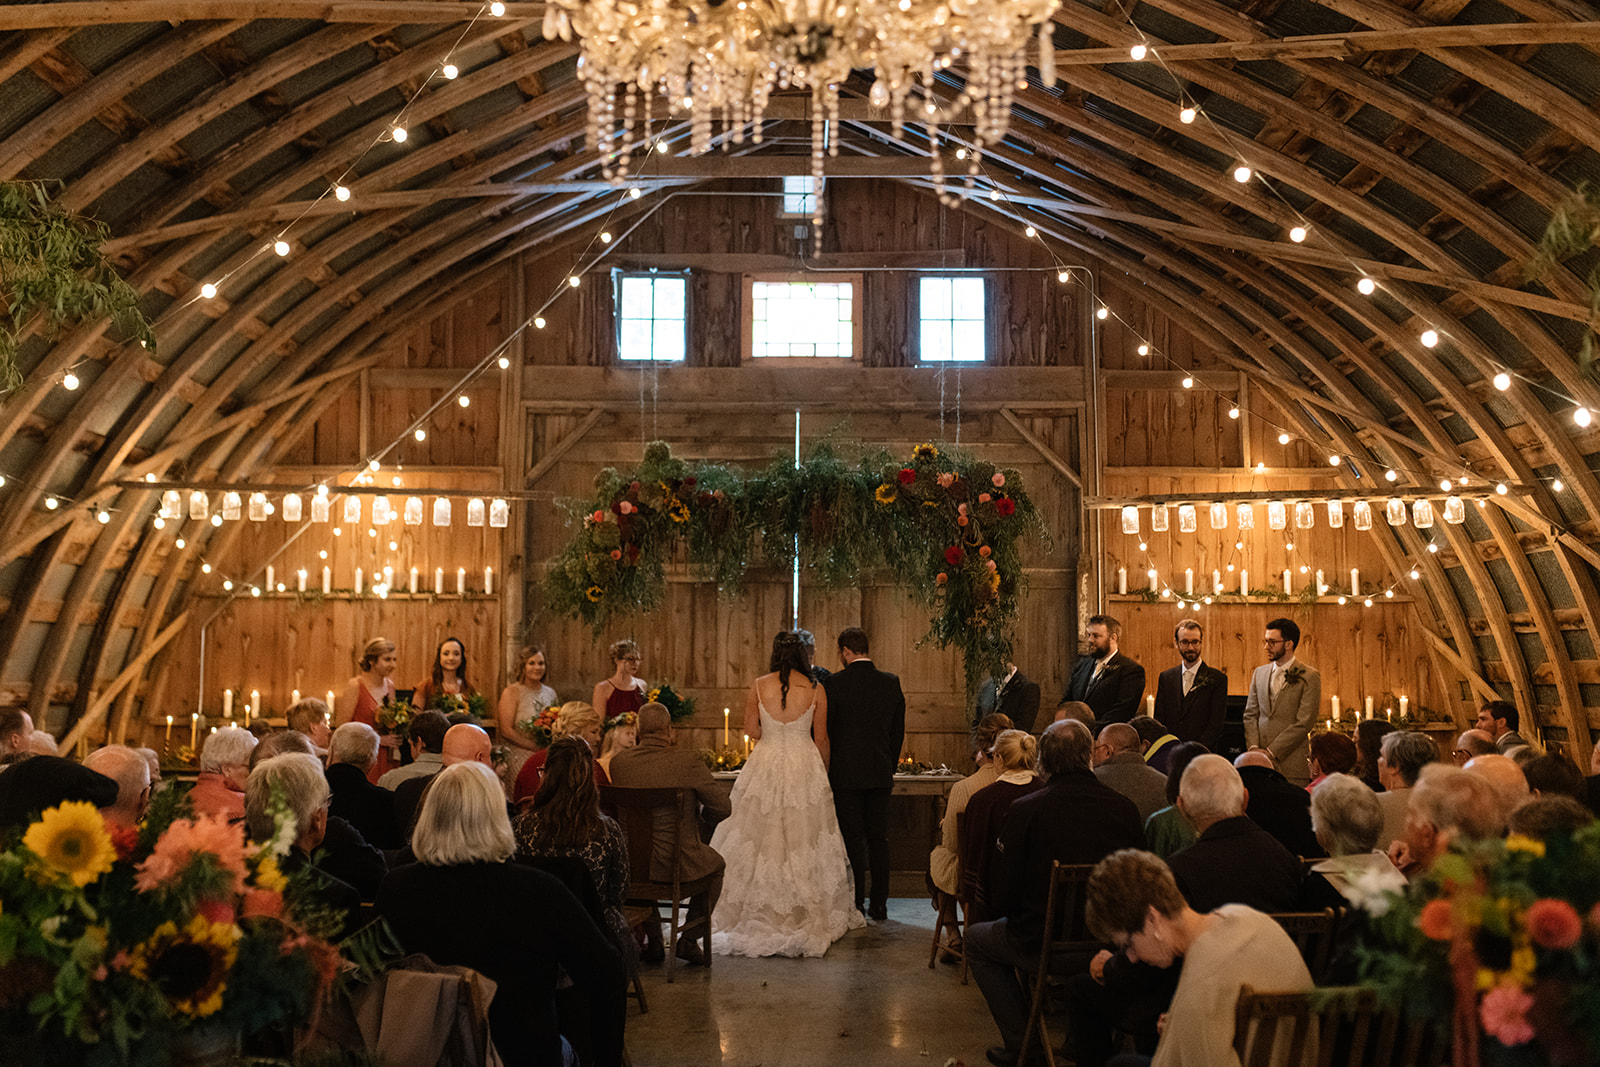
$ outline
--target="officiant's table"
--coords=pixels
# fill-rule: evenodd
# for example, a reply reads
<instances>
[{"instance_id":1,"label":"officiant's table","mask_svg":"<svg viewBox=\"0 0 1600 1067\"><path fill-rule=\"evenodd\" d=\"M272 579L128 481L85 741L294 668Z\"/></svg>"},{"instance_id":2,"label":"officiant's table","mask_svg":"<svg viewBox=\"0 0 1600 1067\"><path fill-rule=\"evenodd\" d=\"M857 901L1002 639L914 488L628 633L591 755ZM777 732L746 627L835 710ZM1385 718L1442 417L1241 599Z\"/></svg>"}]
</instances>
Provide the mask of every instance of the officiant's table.
<instances>
[{"instance_id":1,"label":"officiant's table","mask_svg":"<svg viewBox=\"0 0 1600 1067\"><path fill-rule=\"evenodd\" d=\"M894 781L890 810L891 891L894 896L921 896L927 893L925 877L930 852L939 841L939 828L945 801L953 785L962 779L960 774L896 774ZM739 772L720 772L712 776L730 792Z\"/></svg>"}]
</instances>

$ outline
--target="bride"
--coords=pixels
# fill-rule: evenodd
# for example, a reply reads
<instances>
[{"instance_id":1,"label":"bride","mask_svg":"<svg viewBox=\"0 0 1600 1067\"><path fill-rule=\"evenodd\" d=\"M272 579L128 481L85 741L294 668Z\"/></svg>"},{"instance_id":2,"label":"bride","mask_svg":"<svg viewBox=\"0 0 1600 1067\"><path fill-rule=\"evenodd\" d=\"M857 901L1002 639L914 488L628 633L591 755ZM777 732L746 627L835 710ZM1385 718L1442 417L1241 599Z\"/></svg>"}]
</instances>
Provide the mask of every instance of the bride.
<instances>
[{"instance_id":1,"label":"bride","mask_svg":"<svg viewBox=\"0 0 1600 1067\"><path fill-rule=\"evenodd\" d=\"M732 789L732 816L718 825L710 844L726 861L723 890L713 917L713 950L719 954L749 956L821 956L845 931L865 925L864 916L853 906L854 886L836 817L825 764L829 755L825 691L812 683L806 647L796 633L784 631L775 636L769 672L755 680L746 701L745 732L758 741Z\"/></svg>"}]
</instances>

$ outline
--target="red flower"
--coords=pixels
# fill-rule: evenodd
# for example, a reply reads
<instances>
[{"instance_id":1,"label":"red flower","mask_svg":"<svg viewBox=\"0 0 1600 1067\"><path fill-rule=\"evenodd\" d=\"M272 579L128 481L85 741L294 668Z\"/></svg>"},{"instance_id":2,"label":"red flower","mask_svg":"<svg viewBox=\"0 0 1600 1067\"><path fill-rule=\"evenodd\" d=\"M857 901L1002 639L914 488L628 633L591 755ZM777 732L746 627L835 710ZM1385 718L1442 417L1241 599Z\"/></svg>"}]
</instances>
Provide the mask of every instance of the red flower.
<instances>
[{"instance_id":1,"label":"red flower","mask_svg":"<svg viewBox=\"0 0 1600 1067\"><path fill-rule=\"evenodd\" d=\"M207 900L199 903L196 910L210 922L216 924L231 924L236 917L232 905L226 902L213 900Z\"/></svg>"},{"instance_id":2,"label":"red flower","mask_svg":"<svg viewBox=\"0 0 1600 1067\"><path fill-rule=\"evenodd\" d=\"M275 891L262 889L248 889L244 896L241 914L241 918L265 917L276 918L282 914L283 901L281 895Z\"/></svg>"},{"instance_id":3,"label":"red flower","mask_svg":"<svg viewBox=\"0 0 1600 1067\"><path fill-rule=\"evenodd\" d=\"M1555 899L1540 899L1529 906L1525 919L1527 930L1532 940L1541 947L1549 949L1569 949L1579 942L1582 931L1582 921L1576 910L1566 901Z\"/></svg>"},{"instance_id":4,"label":"red flower","mask_svg":"<svg viewBox=\"0 0 1600 1067\"><path fill-rule=\"evenodd\" d=\"M915 480L915 471L910 468L902 468L899 473L899 481L903 484L909 485Z\"/></svg>"},{"instance_id":5,"label":"red flower","mask_svg":"<svg viewBox=\"0 0 1600 1067\"><path fill-rule=\"evenodd\" d=\"M944 553L944 558L947 563L952 566L956 566L961 563L963 555L962 551L959 546L949 546Z\"/></svg>"},{"instance_id":6,"label":"red flower","mask_svg":"<svg viewBox=\"0 0 1600 1067\"><path fill-rule=\"evenodd\" d=\"M1450 939L1453 925L1451 902L1443 899L1435 899L1424 905L1418 917L1418 927L1425 936L1435 941L1446 941Z\"/></svg>"},{"instance_id":7,"label":"red flower","mask_svg":"<svg viewBox=\"0 0 1600 1067\"><path fill-rule=\"evenodd\" d=\"M138 844L139 832L136 827L124 826L112 828L108 825L111 841L114 849L119 860L127 860L131 857Z\"/></svg>"},{"instance_id":8,"label":"red flower","mask_svg":"<svg viewBox=\"0 0 1600 1067\"><path fill-rule=\"evenodd\" d=\"M610 554L611 558L615 561L620 560L622 556L622 553L620 549L613 549Z\"/></svg>"},{"instance_id":9,"label":"red flower","mask_svg":"<svg viewBox=\"0 0 1600 1067\"><path fill-rule=\"evenodd\" d=\"M995 508L999 515L1004 516L1010 516L1014 514L1016 509L1014 501L1011 498L1003 497L995 501Z\"/></svg>"}]
</instances>

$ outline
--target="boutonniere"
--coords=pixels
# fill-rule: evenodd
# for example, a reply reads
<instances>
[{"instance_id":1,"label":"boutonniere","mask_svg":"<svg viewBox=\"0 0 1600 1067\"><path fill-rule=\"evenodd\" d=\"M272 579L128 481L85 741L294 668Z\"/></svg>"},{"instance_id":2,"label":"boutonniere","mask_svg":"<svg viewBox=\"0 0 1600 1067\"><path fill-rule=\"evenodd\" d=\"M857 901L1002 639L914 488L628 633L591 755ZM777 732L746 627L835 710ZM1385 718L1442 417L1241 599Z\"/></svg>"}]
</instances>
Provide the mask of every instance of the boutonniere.
<instances>
[{"instance_id":1,"label":"boutonniere","mask_svg":"<svg viewBox=\"0 0 1600 1067\"><path fill-rule=\"evenodd\" d=\"M1203 675L1196 672L1195 679L1191 682L1189 692L1191 694L1210 684L1212 679L1210 675Z\"/></svg>"},{"instance_id":2,"label":"boutonniere","mask_svg":"<svg viewBox=\"0 0 1600 1067\"><path fill-rule=\"evenodd\" d=\"M1298 683L1305 677L1305 669L1300 665L1296 664L1288 669L1284 675L1286 685Z\"/></svg>"}]
</instances>

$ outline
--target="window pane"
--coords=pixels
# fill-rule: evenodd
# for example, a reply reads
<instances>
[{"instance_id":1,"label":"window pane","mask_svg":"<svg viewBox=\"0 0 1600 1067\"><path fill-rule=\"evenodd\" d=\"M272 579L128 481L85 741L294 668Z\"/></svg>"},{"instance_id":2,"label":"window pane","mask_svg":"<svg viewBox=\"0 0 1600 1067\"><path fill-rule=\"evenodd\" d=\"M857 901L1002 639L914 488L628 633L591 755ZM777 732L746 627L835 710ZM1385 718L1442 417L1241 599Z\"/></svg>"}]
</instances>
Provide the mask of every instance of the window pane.
<instances>
[{"instance_id":1,"label":"window pane","mask_svg":"<svg viewBox=\"0 0 1600 1067\"><path fill-rule=\"evenodd\" d=\"M618 341L619 357L624 360L681 360L685 357L686 305L687 281L682 276L623 275L618 291Z\"/></svg>"},{"instance_id":2,"label":"window pane","mask_svg":"<svg viewBox=\"0 0 1600 1067\"><path fill-rule=\"evenodd\" d=\"M674 321L657 320L654 325L654 358L658 360L681 361L684 357L685 342L683 321L681 319Z\"/></svg>"},{"instance_id":3,"label":"window pane","mask_svg":"<svg viewBox=\"0 0 1600 1067\"><path fill-rule=\"evenodd\" d=\"M651 279L640 277L624 277L622 281L621 294L621 313L624 318L648 318L651 313Z\"/></svg>"},{"instance_id":4,"label":"window pane","mask_svg":"<svg viewBox=\"0 0 1600 1067\"><path fill-rule=\"evenodd\" d=\"M954 293L952 318L983 321L985 315L985 308L984 304L985 290L984 280L980 278L951 279Z\"/></svg>"},{"instance_id":5,"label":"window pane","mask_svg":"<svg viewBox=\"0 0 1600 1067\"><path fill-rule=\"evenodd\" d=\"M985 331L983 322L957 321L953 325L953 350L955 358L963 360L982 361L986 358L985 347Z\"/></svg>"},{"instance_id":6,"label":"window pane","mask_svg":"<svg viewBox=\"0 0 1600 1067\"><path fill-rule=\"evenodd\" d=\"M931 362L951 360L980 362L986 359L986 292L984 279L971 277L925 278L921 280L920 327L920 360Z\"/></svg>"},{"instance_id":7,"label":"window pane","mask_svg":"<svg viewBox=\"0 0 1600 1067\"><path fill-rule=\"evenodd\" d=\"M853 326L851 315L853 286L848 283L788 283L752 282L752 355L840 358L851 356Z\"/></svg>"},{"instance_id":8,"label":"window pane","mask_svg":"<svg viewBox=\"0 0 1600 1067\"><path fill-rule=\"evenodd\" d=\"M621 323L619 354L623 359L649 359L651 355L650 347L651 329L649 320L627 319Z\"/></svg>"},{"instance_id":9,"label":"window pane","mask_svg":"<svg viewBox=\"0 0 1600 1067\"><path fill-rule=\"evenodd\" d=\"M685 315L686 280L679 278L655 278L655 302L654 313L656 318L683 320Z\"/></svg>"},{"instance_id":10,"label":"window pane","mask_svg":"<svg viewBox=\"0 0 1600 1067\"><path fill-rule=\"evenodd\" d=\"M921 358L925 361L944 361L951 359L950 332L947 322L930 322L925 320L922 324L920 348Z\"/></svg>"},{"instance_id":11,"label":"window pane","mask_svg":"<svg viewBox=\"0 0 1600 1067\"><path fill-rule=\"evenodd\" d=\"M921 314L923 319L951 317L951 280L942 278L923 278L921 282Z\"/></svg>"}]
</instances>

